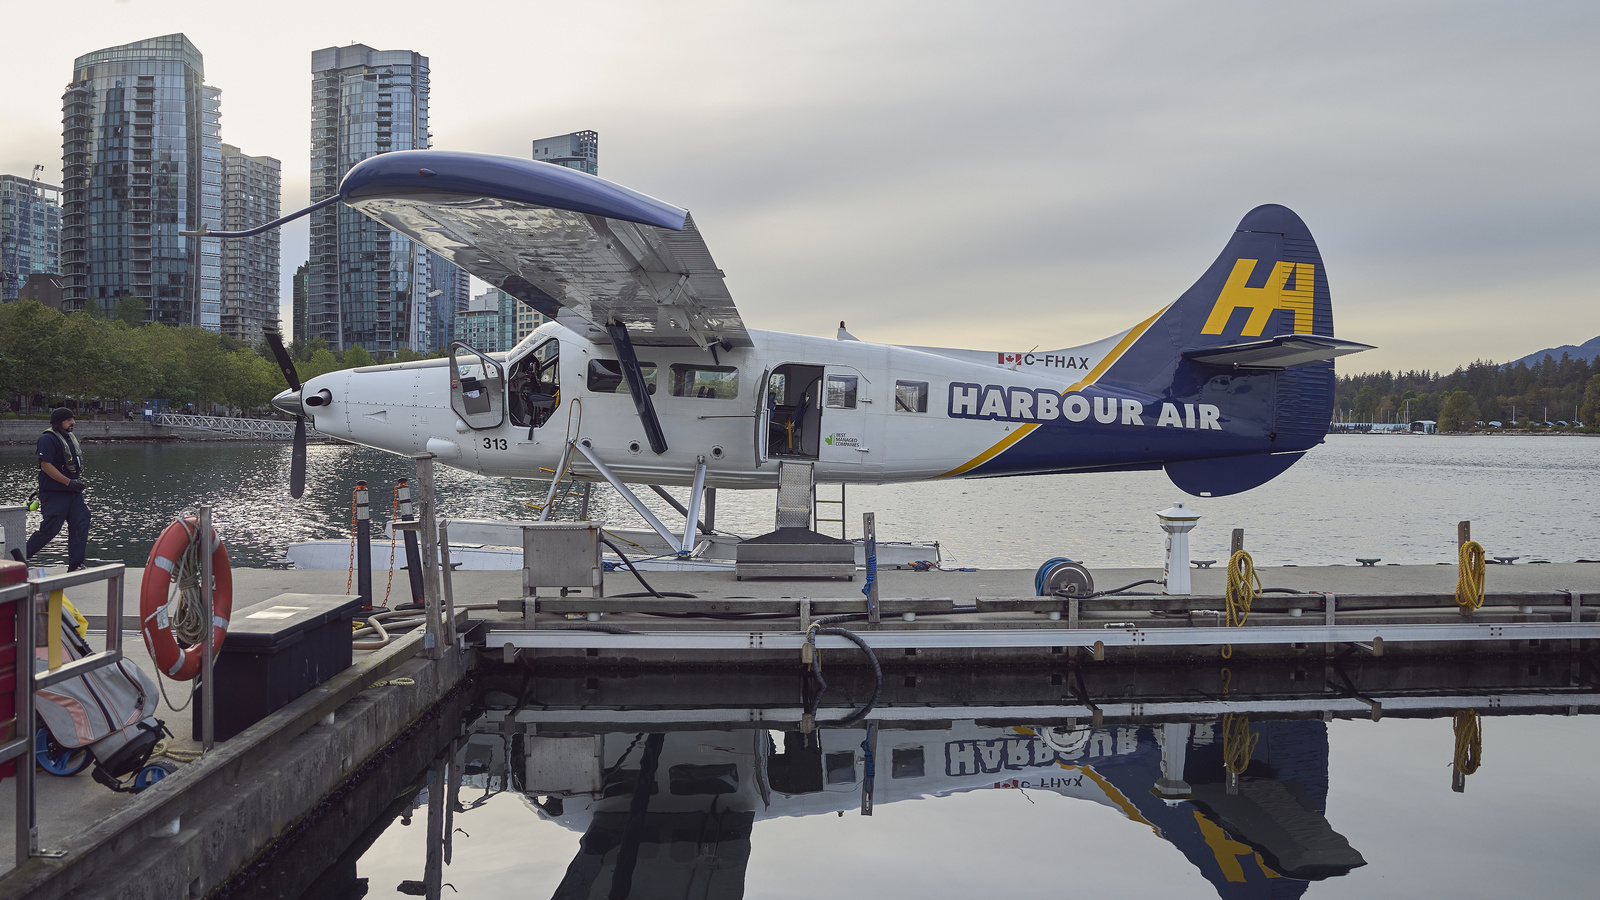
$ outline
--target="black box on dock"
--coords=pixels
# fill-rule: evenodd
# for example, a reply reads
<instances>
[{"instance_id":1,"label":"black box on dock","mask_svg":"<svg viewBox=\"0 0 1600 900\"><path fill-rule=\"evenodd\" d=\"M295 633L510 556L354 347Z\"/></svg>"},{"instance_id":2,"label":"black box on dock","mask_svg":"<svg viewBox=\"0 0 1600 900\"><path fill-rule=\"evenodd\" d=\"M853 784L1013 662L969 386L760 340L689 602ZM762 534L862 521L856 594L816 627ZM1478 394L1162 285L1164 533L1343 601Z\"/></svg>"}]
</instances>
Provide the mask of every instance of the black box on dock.
<instances>
[{"instance_id":1,"label":"black box on dock","mask_svg":"<svg viewBox=\"0 0 1600 900\"><path fill-rule=\"evenodd\" d=\"M233 612L227 634L214 662L213 677L216 684L214 737L218 740L229 739L348 668L352 662L351 621L362 611L360 596L287 593ZM197 695L193 705L193 738L202 740L201 696Z\"/></svg>"}]
</instances>

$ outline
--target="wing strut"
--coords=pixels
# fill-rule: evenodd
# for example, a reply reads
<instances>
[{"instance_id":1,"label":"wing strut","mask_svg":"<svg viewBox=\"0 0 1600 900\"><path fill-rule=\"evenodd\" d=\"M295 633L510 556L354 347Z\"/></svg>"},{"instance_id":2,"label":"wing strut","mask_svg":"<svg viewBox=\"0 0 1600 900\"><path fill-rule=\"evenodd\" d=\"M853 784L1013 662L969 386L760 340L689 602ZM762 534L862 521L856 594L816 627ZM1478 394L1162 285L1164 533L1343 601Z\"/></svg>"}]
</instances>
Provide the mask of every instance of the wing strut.
<instances>
[{"instance_id":1,"label":"wing strut","mask_svg":"<svg viewBox=\"0 0 1600 900\"><path fill-rule=\"evenodd\" d=\"M605 326L618 356L621 368L652 451L658 455L664 453L668 448L661 426L646 386L633 344L626 327L623 323L613 320Z\"/></svg>"}]
</instances>

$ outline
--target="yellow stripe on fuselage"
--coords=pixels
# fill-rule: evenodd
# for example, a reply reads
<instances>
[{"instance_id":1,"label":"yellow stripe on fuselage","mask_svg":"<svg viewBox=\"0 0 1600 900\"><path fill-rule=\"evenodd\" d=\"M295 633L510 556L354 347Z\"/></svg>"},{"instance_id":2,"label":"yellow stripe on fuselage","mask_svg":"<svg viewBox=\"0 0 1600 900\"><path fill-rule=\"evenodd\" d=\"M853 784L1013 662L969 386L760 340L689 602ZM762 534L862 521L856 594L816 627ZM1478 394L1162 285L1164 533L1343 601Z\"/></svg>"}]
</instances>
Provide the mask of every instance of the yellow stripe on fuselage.
<instances>
[{"instance_id":1,"label":"yellow stripe on fuselage","mask_svg":"<svg viewBox=\"0 0 1600 900\"><path fill-rule=\"evenodd\" d=\"M1063 391L1062 395L1076 391L1096 382L1111 365L1170 308L1171 304L1132 328L1104 358L1081 380ZM971 460L937 477L941 478L958 476L990 460L1039 427L1039 423L1025 423Z\"/></svg>"}]
</instances>

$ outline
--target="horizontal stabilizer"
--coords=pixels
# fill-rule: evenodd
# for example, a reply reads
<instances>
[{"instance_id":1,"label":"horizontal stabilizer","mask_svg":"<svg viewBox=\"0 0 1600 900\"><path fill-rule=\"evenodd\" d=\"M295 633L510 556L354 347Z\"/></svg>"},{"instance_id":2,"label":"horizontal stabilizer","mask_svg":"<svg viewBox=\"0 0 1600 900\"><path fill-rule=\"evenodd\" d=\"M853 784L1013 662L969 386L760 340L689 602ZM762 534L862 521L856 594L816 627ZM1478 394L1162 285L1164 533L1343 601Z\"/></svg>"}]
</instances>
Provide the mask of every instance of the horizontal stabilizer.
<instances>
[{"instance_id":1,"label":"horizontal stabilizer","mask_svg":"<svg viewBox=\"0 0 1600 900\"><path fill-rule=\"evenodd\" d=\"M1210 365L1255 369L1274 370L1314 364L1342 356L1375 348L1371 345L1314 334L1292 334L1269 339L1186 350L1181 354L1187 359Z\"/></svg>"}]
</instances>

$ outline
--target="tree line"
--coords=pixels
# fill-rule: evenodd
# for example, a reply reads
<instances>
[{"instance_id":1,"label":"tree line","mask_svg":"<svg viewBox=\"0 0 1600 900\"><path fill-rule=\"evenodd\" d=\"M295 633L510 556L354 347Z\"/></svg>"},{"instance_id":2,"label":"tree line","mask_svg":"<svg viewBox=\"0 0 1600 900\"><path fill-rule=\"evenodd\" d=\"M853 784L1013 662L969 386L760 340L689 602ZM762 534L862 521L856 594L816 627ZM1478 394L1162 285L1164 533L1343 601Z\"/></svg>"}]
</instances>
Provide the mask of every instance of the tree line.
<instances>
[{"instance_id":1,"label":"tree line","mask_svg":"<svg viewBox=\"0 0 1600 900\"><path fill-rule=\"evenodd\" d=\"M97 410L108 414L137 406L143 399L164 399L178 409L191 404L200 412L266 412L270 399L287 386L266 342L252 348L230 337L198 327L132 323L114 307L108 317L93 303L84 311L64 313L29 299L0 304L0 393L11 411L29 414L60 404L83 412ZM293 342L288 347L302 381L338 369L370 365L381 361L359 346L336 354L320 339ZM398 361L425 358L409 348L394 357Z\"/></svg>"},{"instance_id":2,"label":"tree line","mask_svg":"<svg viewBox=\"0 0 1600 900\"><path fill-rule=\"evenodd\" d=\"M1425 370L1396 373L1387 371L1338 377L1335 397L1339 417L1352 422L1438 421L1441 431L1471 430L1478 422L1501 421L1505 427L1561 421L1582 421L1588 430L1600 430L1600 366L1564 353L1559 360L1548 354L1535 364L1503 365L1481 360L1447 374Z\"/></svg>"}]
</instances>

